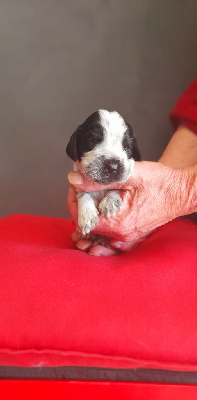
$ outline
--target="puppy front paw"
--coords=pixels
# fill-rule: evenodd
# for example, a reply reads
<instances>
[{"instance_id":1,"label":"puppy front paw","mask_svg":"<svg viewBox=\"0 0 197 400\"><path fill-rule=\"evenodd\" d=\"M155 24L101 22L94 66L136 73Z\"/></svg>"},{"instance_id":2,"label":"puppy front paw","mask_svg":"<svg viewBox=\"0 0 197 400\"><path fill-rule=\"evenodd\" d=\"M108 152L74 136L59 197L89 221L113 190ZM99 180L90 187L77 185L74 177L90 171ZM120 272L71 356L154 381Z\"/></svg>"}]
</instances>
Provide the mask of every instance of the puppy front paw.
<instances>
[{"instance_id":1,"label":"puppy front paw","mask_svg":"<svg viewBox=\"0 0 197 400\"><path fill-rule=\"evenodd\" d=\"M111 216L115 215L122 205L122 199L120 195L117 191L111 191L107 193L107 194L102 200L99 204L99 212L104 216L110 217Z\"/></svg>"},{"instance_id":2,"label":"puppy front paw","mask_svg":"<svg viewBox=\"0 0 197 400\"><path fill-rule=\"evenodd\" d=\"M79 215L78 220L78 226L79 230L84 236L88 234L94 229L98 222L98 211L95 207L93 208L83 210L86 211L81 214L83 215Z\"/></svg>"}]
</instances>

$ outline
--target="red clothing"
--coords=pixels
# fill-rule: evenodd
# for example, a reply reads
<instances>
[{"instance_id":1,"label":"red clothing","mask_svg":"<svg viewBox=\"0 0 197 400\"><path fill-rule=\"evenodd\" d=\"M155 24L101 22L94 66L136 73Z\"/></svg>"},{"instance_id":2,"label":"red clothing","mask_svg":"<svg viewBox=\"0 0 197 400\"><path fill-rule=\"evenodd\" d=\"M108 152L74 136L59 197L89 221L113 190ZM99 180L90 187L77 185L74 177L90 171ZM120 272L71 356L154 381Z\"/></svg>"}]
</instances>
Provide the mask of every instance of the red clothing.
<instances>
[{"instance_id":1,"label":"red clothing","mask_svg":"<svg viewBox=\"0 0 197 400\"><path fill-rule=\"evenodd\" d=\"M197 134L197 80L195 80L182 95L178 100L173 110L172 110L170 114L170 118L172 122L175 129L181 124L185 126L195 133Z\"/></svg>"}]
</instances>

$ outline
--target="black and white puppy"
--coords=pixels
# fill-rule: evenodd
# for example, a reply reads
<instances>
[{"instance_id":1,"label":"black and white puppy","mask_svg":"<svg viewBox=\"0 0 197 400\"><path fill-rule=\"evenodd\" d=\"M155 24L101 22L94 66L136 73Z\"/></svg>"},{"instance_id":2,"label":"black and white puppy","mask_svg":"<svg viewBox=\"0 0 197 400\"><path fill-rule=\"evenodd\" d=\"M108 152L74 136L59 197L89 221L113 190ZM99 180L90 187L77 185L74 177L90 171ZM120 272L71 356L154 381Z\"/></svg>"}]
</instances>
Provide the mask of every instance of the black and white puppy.
<instances>
[{"instance_id":1,"label":"black and white puppy","mask_svg":"<svg viewBox=\"0 0 197 400\"><path fill-rule=\"evenodd\" d=\"M100 109L89 116L84 123L80 125L72 135L66 149L67 155L75 162L74 167L74 171L79 171L89 179L99 183L105 185L115 182L123 183L131 176L134 165L134 160L141 161L141 156L131 126L115 111L111 112ZM105 216L109 217L115 214L120 208L122 204L122 199L119 190L106 190L99 192L94 192L90 193L79 191L77 195L78 201L78 228L84 238L94 229L98 222L98 215L99 213Z\"/></svg>"}]
</instances>

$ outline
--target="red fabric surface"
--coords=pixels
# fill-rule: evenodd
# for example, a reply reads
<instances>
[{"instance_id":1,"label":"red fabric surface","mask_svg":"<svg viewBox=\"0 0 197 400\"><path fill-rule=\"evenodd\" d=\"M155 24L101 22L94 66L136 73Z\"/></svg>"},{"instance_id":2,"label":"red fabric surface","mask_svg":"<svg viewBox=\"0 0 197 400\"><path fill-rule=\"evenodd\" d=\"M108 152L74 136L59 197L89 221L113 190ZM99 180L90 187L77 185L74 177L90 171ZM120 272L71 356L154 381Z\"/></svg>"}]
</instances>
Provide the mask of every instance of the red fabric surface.
<instances>
[{"instance_id":1,"label":"red fabric surface","mask_svg":"<svg viewBox=\"0 0 197 400\"><path fill-rule=\"evenodd\" d=\"M42 399L52 400L56 399L61 400L77 400L81 399L108 400L174 400L196 400L197 396L197 386L195 385L176 384L137 382L116 382L106 381L102 382L98 381L90 381L56 380L33 380L29 379L21 380L6 379L0 380L1 398L4 400L11 400L15 399L26 400L44 400Z\"/></svg>"},{"instance_id":2,"label":"red fabric surface","mask_svg":"<svg viewBox=\"0 0 197 400\"><path fill-rule=\"evenodd\" d=\"M170 114L170 118L173 124L175 129L181 124L185 125L187 127L195 133L197 133L197 80L195 80L182 95L178 100L173 110L172 110Z\"/></svg>"},{"instance_id":3,"label":"red fabric surface","mask_svg":"<svg viewBox=\"0 0 197 400\"><path fill-rule=\"evenodd\" d=\"M113 257L101 257L95 258L73 248L70 236L74 228L69 220L21 215L7 217L0 220L0 365L37 366L51 366L70 365L116 367L147 367L170 368L197 371L197 226L188 220L176 220L161 227L148 239L132 252Z\"/></svg>"}]
</instances>

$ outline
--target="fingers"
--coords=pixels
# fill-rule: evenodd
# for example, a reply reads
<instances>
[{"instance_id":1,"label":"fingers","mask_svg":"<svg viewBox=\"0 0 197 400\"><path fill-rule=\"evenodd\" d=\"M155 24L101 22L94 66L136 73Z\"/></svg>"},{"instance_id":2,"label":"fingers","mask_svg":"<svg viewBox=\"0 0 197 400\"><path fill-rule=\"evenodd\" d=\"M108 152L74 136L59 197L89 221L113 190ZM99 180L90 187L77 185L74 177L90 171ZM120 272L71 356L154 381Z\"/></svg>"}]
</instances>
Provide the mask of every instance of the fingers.
<instances>
[{"instance_id":1,"label":"fingers","mask_svg":"<svg viewBox=\"0 0 197 400\"><path fill-rule=\"evenodd\" d=\"M88 252L89 255L98 256L111 256L119 254L119 252L117 249L111 248L107 248L103 246L99 245L95 245L95 247L92 242L87 240L80 240L79 237L79 231L78 233L77 231L72 234L72 239L78 249Z\"/></svg>"},{"instance_id":2,"label":"fingers","mask_svg":"<svg viewBox=\"0 0 197 400\"><path fill-rule=\"evenodd\" d=\"M67 205L69 211L75 224L77 224L78 216L78 208L76 194L76 190L74 188L70 188L68 192Z\"/></svg>"},{"instance_id":3,"label":"fingers","mask_svg":"<svg viewBox=\"0 0 197 400\"><path fill-rule=\"evenodd\" d=\"M162 169L166 169L168 168L159 163L155 162L145 161L140 162L134 162L134 169L130 177L127 182L121 183L114 183L107 185L103 185L89 180L83 175L79 172L73 171L69 173L68 178L69 182L76 188L88 192L95 191L99 191L109 189L114 189L129 188L140 181L142 177L148 177L150 180L150 176Z\"/></svg>"},{"instance_id":4,"label":"fingers","mask_svg":"<svg viewBox=\"0 0 197 400\"><path fill-rule=\"evenodd\" d=\"M68 197L71 203L72 202L76 202L77 200L76 192L75 188L71 187L70 186L68 193Z\"/></svg>"},{"instance_id":5,"label":"fingers","mask_svg":"<svg viewBox=\"0 0 197 400\"><path fill-rule=\"evenodd\" d=\"M128 252L133 250L141 243L145 240L147 236L141 238L131 241L127 242L123 242L114 240L115 239L110 240L110 245L116 249L122 252Z\"/></svg>"},{"instance_id":6,"label":"fingers","mask_svg":"<svg viewBox=\"0 0 197 400\"><path fill-rule=\"evenodd\" d=\"M79 241L79 233L80 232L77 231L73 232L72 237L73 242L76 243Z\"/></svg>"},{"instance_id":7,"label":"fingers","mask_svg":"<svg viewBox=\"0 0 197 400\"><path fill-rule=\"evenodd\" d=\"M136 242L124 242L112 240L111 239L110 243L112 247L115 247L113 248L120 250L118 251L126 252L130 251L136 247Z\"/></svg>"},{"instance_id":8,"label":"fingers","mask_svg":"<svg viewBox=\"0 0 197 400\"><path fill-rule=\"evenodd\" d=\"M112 239L110 242L111 248L108 248L100 245L96 245L94 246L92 242L88 240L81 240L79 237L79 232L77 231L72 234L72 239L78 249L88 252L88 254L95 256L111 256L120 254L120 252L128 252L133 250L141 243L147 238L145 237L132 241L128 242L115 241L117 240Z\"/></svg>"},{"instance_id":9,"label":"fingers","mask_svg":"<svg viewBox=\"0 0 197 400\"><path fill-rule=\"evenodd\" d=\"M80 235L78 231L74 231L72 235L72 239L75 244L77 248L83 251L88 251L92 246L92 242L88 240L86 240L80 239Z\"/></svg>"},{"instance_id":10,"label":"fingers","mask_svg":"<svg viewBox=\"0 0 197 400\"><path fill-rule=\"evenodd\" d=\"M113 188L120 189L122 186L123 185L119 183L115 183L108 185L101 185L93 181L88 180L87 178L80 173L78 172L71 172L70 174L69 172L68 178L69 182L76 188L82 190L86 192L96 191L100 191Z\"/></svg>"},{"instance_id":11,"label":"fingers","mask_svg":"<svg viewBox=\"0 0 197 400\"><path fill-rule=\"evenodd\" d=\"M90 180L85 176L79 172L75 171L73 171L68 174L68 179L71 185L72 185L76 188L82 190L86 192L96 191L100 191L108 189L120 189L126 185L127 186L126 182L122 184L117 182L106 185L99 184L95 182ZM141 172L141 162L135 162L135 166L132 175L131 179L133 185L133 178L135 175L135 169L137 172L137 176L139 173L138 168ZM143 172L143 167L142 170Z\"/></svg>"},{"instance_id":12,"label":"fingers","mask_svg":"<svg viewBox=\"0 0 197 400\"><path fill-rule=\"evenodd\" d=\"M108 248L100 245L94 245L96 246L92 246L89 251L88 254L94 256L112 256L117 255L119 254L118 250L112 248Z\"/></svg>"}]
</instances>

